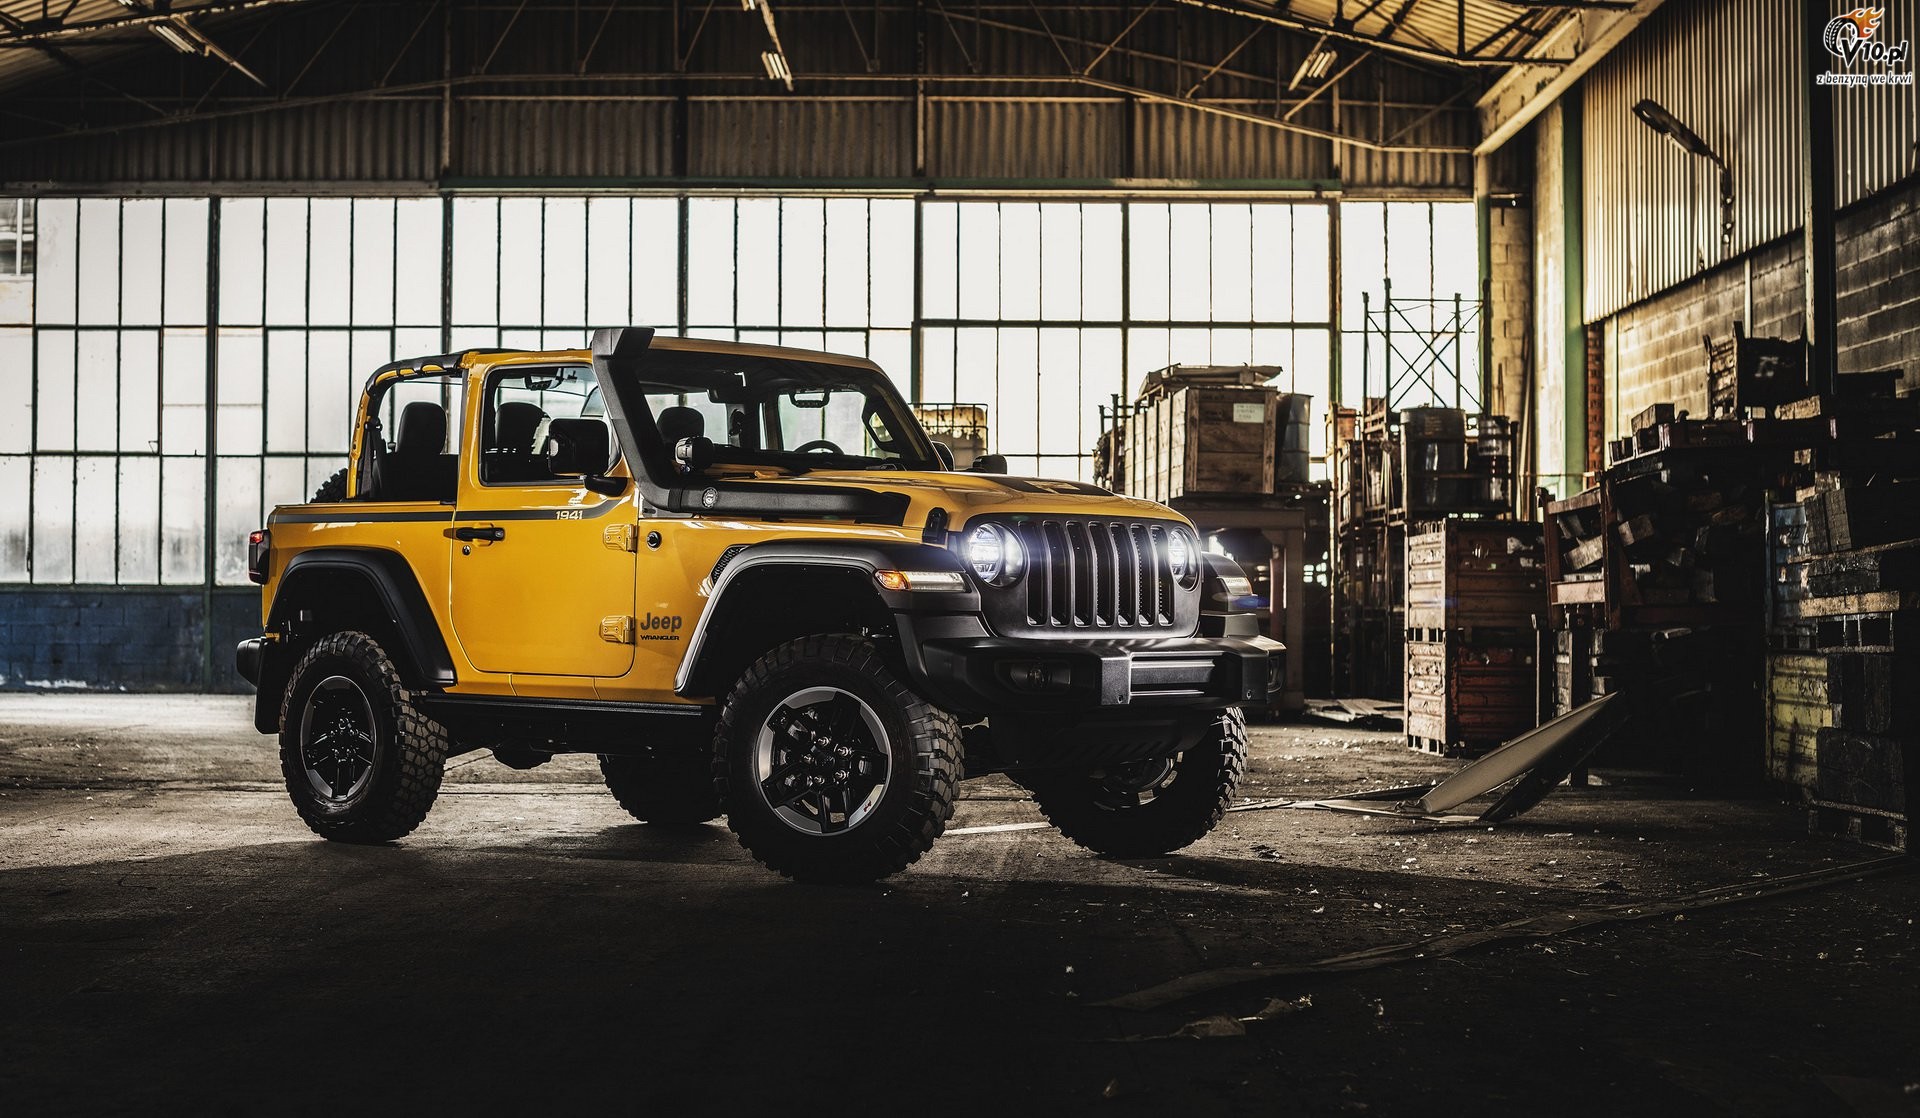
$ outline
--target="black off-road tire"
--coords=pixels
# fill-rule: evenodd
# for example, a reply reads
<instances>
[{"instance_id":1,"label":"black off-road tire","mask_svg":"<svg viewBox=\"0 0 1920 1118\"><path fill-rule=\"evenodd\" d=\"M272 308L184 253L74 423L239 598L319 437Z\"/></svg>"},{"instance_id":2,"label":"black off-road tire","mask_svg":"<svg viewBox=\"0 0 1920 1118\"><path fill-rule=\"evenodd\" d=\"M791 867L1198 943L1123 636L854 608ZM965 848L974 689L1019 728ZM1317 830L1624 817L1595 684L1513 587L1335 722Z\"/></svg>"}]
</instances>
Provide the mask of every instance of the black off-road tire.
<instances>
[{"instance_id":1,"label":"black off-road tire","mask_svg":"<svg viewBox=\"0 0 1920 1118\"><path fill-rule=\"evenodd\" d=\"M833 634L805 637L776 647L748 668L725 700L714 750L714 782L729 823L743 847L767 867L799 881L850 884L870 882L902 870L919 859L944 830L952 814L962 766L961 732L957 720L910 690L873 641L853 635ZM805 691L818 688L839 689L863 702L885 730L886 742L873 744L891 759L881 794L862 821L834 834L804 833L782 819L763 793L754 765L758 739L777 709Z\"/></svg>"},{"instance_id":2,"label":"black off-road tire","mask_svg":"<svg viewBox=\"0 0 1920 1118\"><path fill-rule=\"evenodd\" d=\"M372 636L359 632L337 632L318 639L293 669L280 714L280 739L283 776L296 809L311 830L329 840L354 843L382 843L400 839L415 830L433 806L441 783L450 742L445 728L415 710L391 659ZM302 726L310 699L321 684L343 679L363 697L372 717L370 770L363 786L342 798L328 799L315 787L303 749ZM345 693L342 683L331 683L335 691Z\"/></svg>"},{"instance_id":3,"label":"black off-road tire","mask_svg":"<svg viewBox=\"0 0 1920 1118\"><path fill-rule=\"evenodd\" d=\"M1101 777L1085 772L1023 772L1021 783L1029 789L1044 816L1067 838L1096 853L1118 857L1152 857L1184 848L1212 831L1230 807L1247 760L1246 719L1238 707L1217 712L1202 741L1176 758L1168 781L1146 802L1129 804L1112 792Z\"/></svg>"},{"instance_id":4,"label":"black off-road tire","mask_svg":"<svg viewBox=\"0 0 1920 1118\"><path fill-rule=\"evenodd\" d=\"M344 467L321 483L311 499L311 503L320 503L339 502L348 499L346 490L348 470Z\"/></svg>"},{"instance_id":5,"label":"black off-road tire","mask_svg":"<svg viewBox=\"0 0 1920 1118\"><path fill-rule=\"evenodd\" d=\"M619 805L639 822L664 825L698 825L721 815L719 796L715 789L711 756L711 736L701 741L653 748L641 755L600 755L599 760L604 780Z\"/></svg>"}]
</instances>

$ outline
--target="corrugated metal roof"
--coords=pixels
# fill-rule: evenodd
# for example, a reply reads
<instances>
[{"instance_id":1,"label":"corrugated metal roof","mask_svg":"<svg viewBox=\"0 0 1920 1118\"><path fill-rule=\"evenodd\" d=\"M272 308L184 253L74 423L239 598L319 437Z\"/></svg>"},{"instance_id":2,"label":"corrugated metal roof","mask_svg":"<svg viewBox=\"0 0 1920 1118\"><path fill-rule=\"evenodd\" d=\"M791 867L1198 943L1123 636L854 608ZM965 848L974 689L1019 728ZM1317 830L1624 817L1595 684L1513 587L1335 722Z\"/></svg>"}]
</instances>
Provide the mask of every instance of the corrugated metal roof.
<instances>
[{"instance_id":1,"label":"corrugated metal roof","mask_svg":"<svg viewBox=\"0 0 1920 1118\"><path fill-rule=\"evenodd\" d=\"M1503 2L1496 0L1414 0L1410 3L1370 3L1365 0L1246 0L1248 7L1271 9L1277 14L1316 24L1332 24L1336 18L1351 19L1354 33L1426 50L1455 54L1463 43L1467 52L1485 54L1516 53L1563 19L1571 8L1556 11L1549 5ZM1531 35L1518 29L1522 23L1535 30Z\"/></svg>"}]
</instances>

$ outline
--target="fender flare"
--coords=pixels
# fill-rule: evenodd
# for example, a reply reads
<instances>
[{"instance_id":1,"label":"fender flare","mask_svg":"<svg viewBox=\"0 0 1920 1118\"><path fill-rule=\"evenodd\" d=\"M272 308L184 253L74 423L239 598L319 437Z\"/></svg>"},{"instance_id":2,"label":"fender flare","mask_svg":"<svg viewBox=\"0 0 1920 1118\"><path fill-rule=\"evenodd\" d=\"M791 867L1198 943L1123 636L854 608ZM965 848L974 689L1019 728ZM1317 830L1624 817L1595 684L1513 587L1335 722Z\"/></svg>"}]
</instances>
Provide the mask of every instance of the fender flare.
<instances>
[{"instance_id":1,"label":"fender flare","mask_svg":"<svg viewBox=\"0 0 1920 1118\"><path fill-rule=\"evenodd\" d=\"M970 578L965 591L890 591L870 577L880 570L942 571L966 574L958 556L950 550L926 543L860 540L804 539L755 544L722 556L707 603L689 639L675 679L675 693L684 697L703 691L705 669L711 666L709 635L733 622L727 593L749 574L780 568L802 579L828 570L857 572L868 576L868 584L885 610L893 614L979 614L981 607L980 597Z\"/></svg>"},{"instance_id":2,"label":"fender flare","mask_svg":"<svg viewBox=\"0 0 1920 1118\"><path fill-rule=\"evenodd\" d=\"M267 617L268 631L282 630L294 621L293 612L305 605L299 597L300 586L314 576L328 572L344 572L364 580L399 637L399 647L392 650L403 679L409 688L445 689L457 681L453 662L417 577L400 553L381 549L340 547L309 550L294 557L281 575Z\"/></svg>"}]
</instances>

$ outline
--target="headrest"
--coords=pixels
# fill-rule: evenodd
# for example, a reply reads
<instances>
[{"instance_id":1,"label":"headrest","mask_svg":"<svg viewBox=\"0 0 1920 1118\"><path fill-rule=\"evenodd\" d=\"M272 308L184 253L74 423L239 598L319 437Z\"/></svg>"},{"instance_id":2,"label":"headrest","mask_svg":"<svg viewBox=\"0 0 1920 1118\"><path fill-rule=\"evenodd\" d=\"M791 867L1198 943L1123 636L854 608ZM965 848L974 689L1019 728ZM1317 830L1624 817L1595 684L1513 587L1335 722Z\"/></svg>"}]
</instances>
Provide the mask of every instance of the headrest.
<instances>
[{"instance_id":1,"label":"headrest","mask_svg":"<svg viewBox=\"0 0 1920 1118\"><path fill-rule=\"evenodd\" d=\"M438 455L445 449L446 419L444 410L440 405L427 401L416 401L408 404L402 409L396 429L394 452L403 455Z\"/></svg>"},{"instance_id":2,"label":"headrest","mask_svg":"<svg viewBox=\"0 0 1920 1118\"><path fill-rule=\"evenodd\" d=\"M532 453L533 440L541 422L546 418L546 413L537 405L522 401L511 401L500 405L496 411L493 447L518 453Z\"/></svg>"},{"instance_id":3,"label":"headrest","mask_svg":"<svg viewBox=\"0 0 1920 1118\"><path fill-rule=\"evenodd\" d=\"M673 406L662 409L656 422L664 443L670 452L677 443L684 439L703 436L705 429L705 419L702 413L693 408L684 406Z\"/></svg>"}]
</instances>

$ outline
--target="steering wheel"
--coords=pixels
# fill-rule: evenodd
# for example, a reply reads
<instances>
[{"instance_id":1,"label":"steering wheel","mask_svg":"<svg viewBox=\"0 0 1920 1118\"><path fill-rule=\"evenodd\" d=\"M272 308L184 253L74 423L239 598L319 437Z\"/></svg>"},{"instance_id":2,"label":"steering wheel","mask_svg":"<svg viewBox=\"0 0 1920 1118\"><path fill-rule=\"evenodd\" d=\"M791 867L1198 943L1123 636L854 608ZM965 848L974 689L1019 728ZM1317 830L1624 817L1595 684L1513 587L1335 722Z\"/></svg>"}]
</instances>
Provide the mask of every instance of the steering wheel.
<instances>
[{"instance_id":1,"label":"steering wheel","mask_svg":"<svg viewBox=\"0 0 1920 1118\"><path fill-rule=\"evenodd\" d=\"M797 453L824 452L844 456L845 453L839 445L827 439L817 439L804 443L792 449Z\"/></svg>"}]
</instances>

